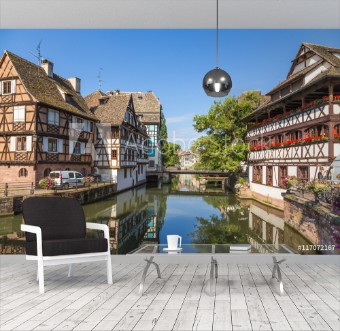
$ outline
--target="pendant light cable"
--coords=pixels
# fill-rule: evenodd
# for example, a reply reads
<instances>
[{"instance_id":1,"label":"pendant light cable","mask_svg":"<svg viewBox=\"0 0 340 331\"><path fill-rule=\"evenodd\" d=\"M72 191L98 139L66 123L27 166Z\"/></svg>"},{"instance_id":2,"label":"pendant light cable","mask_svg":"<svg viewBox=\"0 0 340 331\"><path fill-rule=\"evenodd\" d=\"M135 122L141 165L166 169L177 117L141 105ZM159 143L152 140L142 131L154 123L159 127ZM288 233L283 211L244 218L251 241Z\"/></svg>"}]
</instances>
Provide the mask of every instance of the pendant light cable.
<instances>
[{"instance_id":1,"label":"pendant light cable","mask_svg":"<svg viewBox=\"0 0 340 331\"><path fill-rule=\"evenodd\" d=\"M202 85L205 92L208 96L215 97L224 97L228 95L232 87L232 81L230 75L225 71L219 68L219 62L218 54L219 48L218 40L219 34L219 0L216 0L216 68L207 72L203 79Z\"/></svg>"},{"instance_id":2,"label":"pendant light cable","mask_svg":"<svg viewBox=\"0 0 340 331\"><path fill-rule=\"evenodd\" d=\"M216 6L216 67L218 67L218 22L219 24L218 19L218 0L215 1L217 1Z\"/></svg>"}]
</instances>

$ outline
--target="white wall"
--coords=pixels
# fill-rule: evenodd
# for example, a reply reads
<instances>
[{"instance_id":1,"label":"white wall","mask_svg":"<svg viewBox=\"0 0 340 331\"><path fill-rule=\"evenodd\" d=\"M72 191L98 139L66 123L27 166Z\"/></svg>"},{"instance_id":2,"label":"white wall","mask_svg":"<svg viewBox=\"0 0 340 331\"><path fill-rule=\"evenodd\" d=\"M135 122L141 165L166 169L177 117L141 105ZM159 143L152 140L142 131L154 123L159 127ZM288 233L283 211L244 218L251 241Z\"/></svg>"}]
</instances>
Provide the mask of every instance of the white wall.
<instances>
[{"instance_id":1,"label":"white wall","mask_svg":"<svg viewBox=\"0 0 340 331\"><path fill-rule=\"evenodd\" d=\"M336 156L340 155L340 143L334 143L334 156Z\"/></svg>"},{"instance_id":2,"label":"white wall","mask_svg":"<svg viewBox=\"0 0 340 331\"><path fill-rule=\"evenodd\" d=\"M319 66L310 72L305 75L304 83L305 85L311 81L314 78L320 74L324 71L328 69L329 69L330 65L329 63L325 63L324 65Z\"/></svg>"},{"instance_id":3,"label":"white wall","mask_svg":"<svg viewBox=\"0 0 340 331\"><path fill-rule=\"evenodd\" d=\"M251 182L250 184L250 188L252 191L271 198L283 200L283 198L281 195L282 192L286 192L286 189L282 189L277 187L273 187Z\"/></svg>"}]
</instances>

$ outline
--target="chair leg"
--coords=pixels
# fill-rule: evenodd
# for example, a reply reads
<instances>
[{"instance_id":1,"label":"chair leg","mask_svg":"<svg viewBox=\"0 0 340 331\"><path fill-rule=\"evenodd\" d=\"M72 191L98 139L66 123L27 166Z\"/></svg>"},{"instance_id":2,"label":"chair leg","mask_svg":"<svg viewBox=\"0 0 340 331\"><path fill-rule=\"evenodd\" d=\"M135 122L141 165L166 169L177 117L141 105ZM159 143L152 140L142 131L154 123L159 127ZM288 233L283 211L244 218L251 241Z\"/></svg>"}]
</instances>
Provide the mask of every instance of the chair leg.
<instances>
[{"instance_id":1,"label":"chair leg","mask_svg":"<svg viewBox=\"0 0 340 331\"><path fill-rule=\"evenodd\" d=\"M39 287L39 291L42 295L44 292L44 269L43 262L42 260L38 260L38 273Z\"/></svg>"},{"instance_id":2,"label":"chair leg","mask_svg":"<svg viewBox=\"0 0 340 331\"><path fill-rule=\"evenodd\" d=\"M73 264L70 264L69 266L68 277L71 277L73 274Z\"/></svg>"},{"instance_id":3,"label":"chair leg","mask_svg":"<svg viewBox=\"0 0 340 331\"><path fill-rule=\"evenodd\" d=\"M107 259L107 278L108 284L112 284L113 283L112 274L112 266L111 259L111 255L109 252Z\"/></svg>"}]
</instances>

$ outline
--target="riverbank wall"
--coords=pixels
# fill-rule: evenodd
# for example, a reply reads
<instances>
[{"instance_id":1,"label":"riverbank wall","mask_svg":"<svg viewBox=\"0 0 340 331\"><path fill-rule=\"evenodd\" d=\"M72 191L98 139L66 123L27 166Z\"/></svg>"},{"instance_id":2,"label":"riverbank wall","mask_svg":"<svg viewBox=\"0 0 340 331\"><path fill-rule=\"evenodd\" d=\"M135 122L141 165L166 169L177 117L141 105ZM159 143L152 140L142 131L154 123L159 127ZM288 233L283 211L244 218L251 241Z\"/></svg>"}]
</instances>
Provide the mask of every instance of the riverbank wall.
<instances>
[{"instance_id":1,"label":"riverbank wall","mask_svg":"<svg viewBox=\"0 0 340 331\"><path fill-rule=\"evenodd\" d=\"M89 187L80 188L76 189L62 190L36 190L33 195L21 195L10 197L6 197L0 198L0 216L4 216L23 212L22 211L22 203L25 198L32 196L46 196L69 197L73 197L77 199L81 204L86 204L98 201L109 197L120 192L121 191L117 191L117 183L108 183L106 184L101 184L97 185L95 184Z\"/></svg>"},{"instance_id":2,"label":"riverbank wall","mask_svg":"<svg viewBox=\"0 0 340 331\"><path fill-rule=\"evenodd\" d=\"M321 253L332 254L340 254L340 215L333 213L330 208L322 204L318 204L308 199L292 194L286 194L284 198L284 222L288 224L312 242L315 247L312 247L311 250L315 250ZM301 250L306 250L308 247L301 247Z\"/></svg>"}]
</instances>

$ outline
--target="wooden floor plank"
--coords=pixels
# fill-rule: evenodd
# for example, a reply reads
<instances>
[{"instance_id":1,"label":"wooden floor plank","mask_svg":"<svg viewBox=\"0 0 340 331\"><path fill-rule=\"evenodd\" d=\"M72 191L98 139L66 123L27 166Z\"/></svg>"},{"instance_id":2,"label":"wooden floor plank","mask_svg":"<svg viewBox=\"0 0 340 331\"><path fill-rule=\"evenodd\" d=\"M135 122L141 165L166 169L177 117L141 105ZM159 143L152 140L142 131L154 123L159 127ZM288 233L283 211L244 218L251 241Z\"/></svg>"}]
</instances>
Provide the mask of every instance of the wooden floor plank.
<instances>
[{"instance_id":1,"label":"wooden floor plank","mask_svg":"<svg viewBox=\"0 0 340 331\"><path fill-rule=\"evenodd\" d=\"M230 299L228 300L215 300L214 315L213 330L217 330L222 331L232 330L233 327L232 322Z\"/></svg>"},{"instance_id":2,"label":"wooden floor plank","mask_svg":"<svg viewBox=\"0 0 340 331\"><path fill-rule=\"evenodd\" d=\"M210 264L160 264L162 279L158 279L155 268L150 268L146 278L144 295L140 297L137 292L145 262L139 264L113 265L113 275L114 281L112 285L106 284L106 273L102 263L82 264L76 265L75 277L67 278L67 266L46 268L46 294L40 295L38 291L38 285L35 280L36 266L29 263L14 263L1 266L0 273L1 284L0 289L0 330L7 330L130 330L139 331L146 330L340 330L340 288L338 274L340 270L339 265L307 264L281 264L285 293L281 296L277 280L271 278L272 265L219 264L219 274L211 297L209 290Z\"/></svg>"},{"instance_id":3,"label":"wooden floor plank","mask_svg":"<svg viewBox=\"0 0 340 331\"><path fill-rule=\"evenodd\" d=\"M290 269L288 265L284 268L282 268L282 272L284 281L284 286L286 290L287 295L289 295L292 300L311 328L313 330L332 330L329 326L308 301L301 292L299 288L295 286L295 285L290 279L289 275L295 275L295 273ZM265 269L265 266L262 268Z\"/></svg>"},{"instance_id":4,"label":"wooden floor plank","mask_svg":"<svg viewBox=\"0 0 340 331\"><path fill-rule=\"evenodd\" d=\"M292 328L287 318L283 312L277 299L275 295L276 291L269 287L267 283L271 281L271 274L266 266L260 266L250 267L250 268L254 282L255 283L264 308L272 329L275 330L291 330Z\"/></svg>"},{"instance_id":5,"label":"wooden floor plank","mask_svg":"<svg viewBox=\"0 0 340 331\"><path fill-rule=\"evenodd\" d=\"M251 274L248 266L239 266L239 270L242 284L245 296L247 307L249 314L251 324L253 330L272 330L271 324L268 319L267 315L262 303L261 298L258 292Z\"/></svg>"},{"instance_id":6,"label":"wooden floor plank","mask_svg":"<svg viewBox=\"0 0 340 331\"><path fill-rule=\"evenodd\" d=\"M182 330L180 331L192 330L194 325L197 312L198 305L198 301L189 300L191 301L184 302L180 310L173 328L173 330Z\"/></svg>"},{"instance_id":7,"label":"wooden floor plank","mask_svg":"<svg viewBox=\"0 0 340 331\"><path fill-rule=\"evenodd\" d=\"M158 331L162 331L173 330L174 325L177 319L179 313L179 309L164 309L161 314L156 323L153 329L153 330Z\"/></svg>"},{"instance_id":8,"label":"wooden floor plank","mask_svg":"<svg viewBox=\"0 0 340 331\"><path fill-rule=\"evenodd\" d=\"M332 329L332 323L334 326L334 320L337 320L339 317L332 308L328 306L326 302L319 298L308 284L304 283L300 278L294 271L295 268L298 271L300 271L293 266L287 266L289 267L283 270L286 276L290 281L289 285L291 290L294 288L300 295L296 295L296 300L301 304L302 308L300 310L304 315L309 317L308 323L310 324L313 329L328 330ZM322 307L326 314L320 314L319 308ZM339 308L339 301L335 301L337 305L334 309ZM319 303L316 307L312 303ZM337 309L338 313L339 309Z\"/></svg>"}]
</instances>

